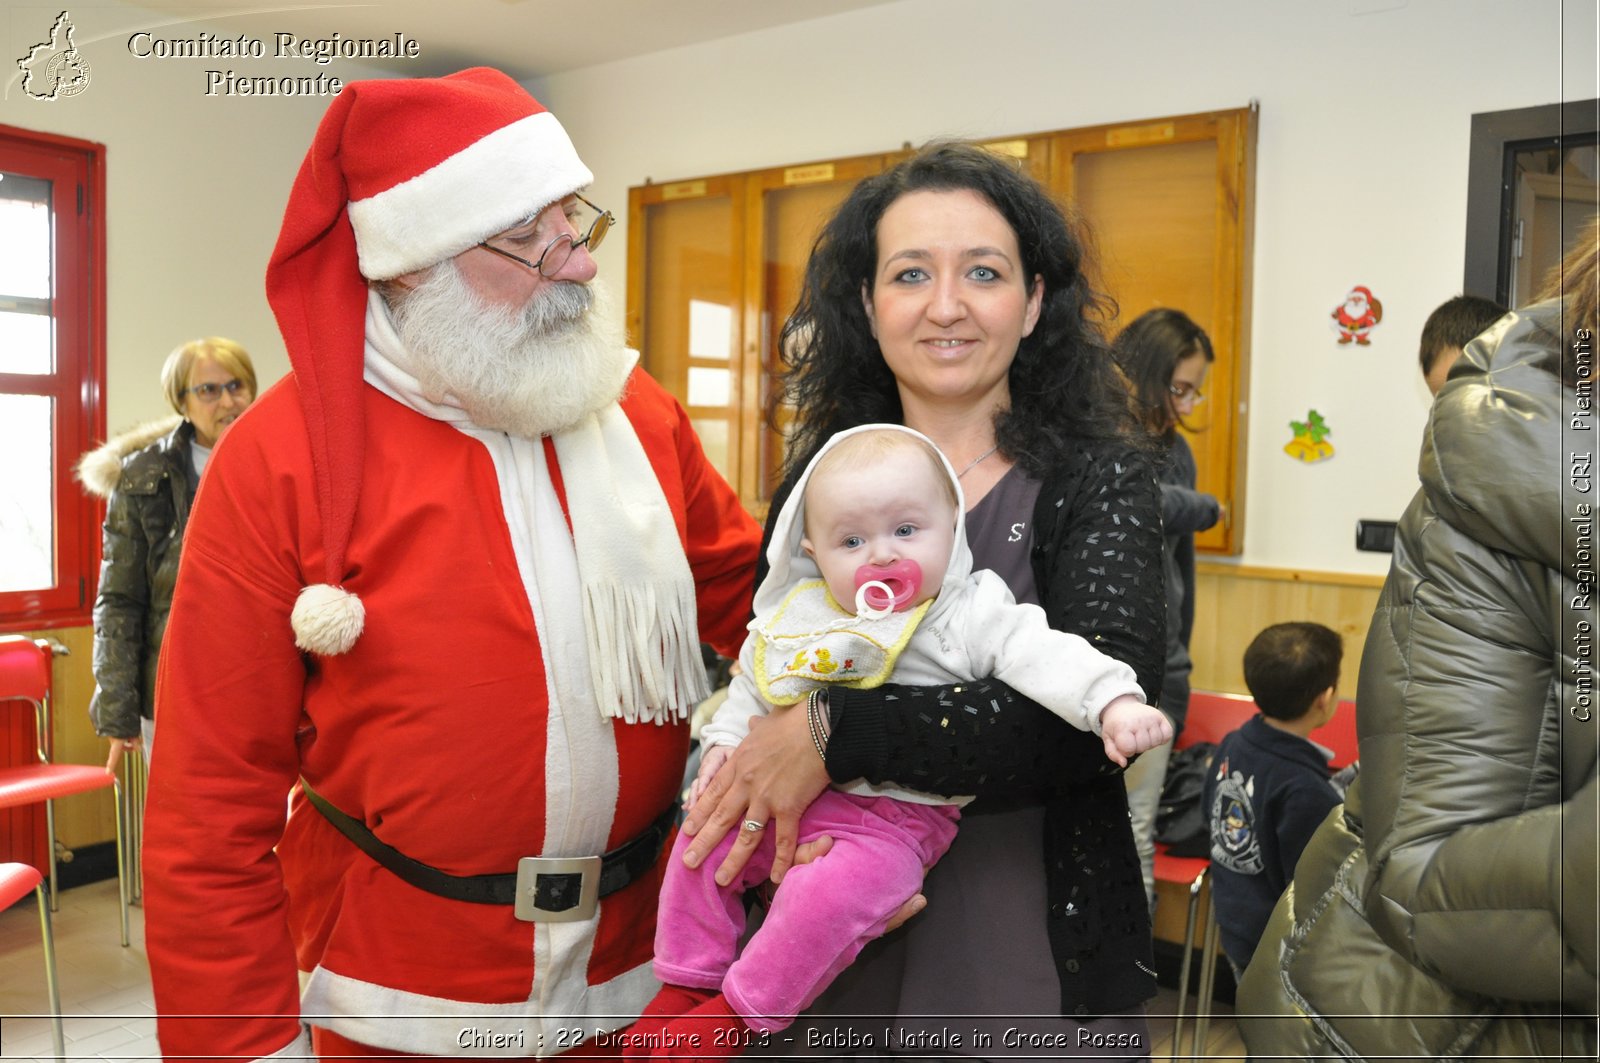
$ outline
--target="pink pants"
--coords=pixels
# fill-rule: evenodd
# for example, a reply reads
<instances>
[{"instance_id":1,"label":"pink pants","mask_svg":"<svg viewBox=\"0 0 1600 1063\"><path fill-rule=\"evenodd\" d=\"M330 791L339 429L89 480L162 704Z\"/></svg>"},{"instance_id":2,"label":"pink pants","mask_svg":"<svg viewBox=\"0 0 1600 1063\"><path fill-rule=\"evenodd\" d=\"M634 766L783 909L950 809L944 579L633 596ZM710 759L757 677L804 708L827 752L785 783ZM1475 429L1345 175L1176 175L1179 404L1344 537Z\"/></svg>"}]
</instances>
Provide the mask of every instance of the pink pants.
<instances>
[{"instance_id":1,"label":"pink pants","mask_svg":"<svg viewBox=\"0 0 1600 1063\"><path fill-rule=\"evenodd\" d=\"M883 797L861 797L828 789L801 816L798 839L803 843L827 835L835 842L825 857L789 869L761 926L736 958L737 946L746 924L742 893L768 878L774 854L774 832L769 829L735 883L719 888L713 876L735 841L734 832L725 837L697 870L685 867L680 857L692 838L679 834L662 889L655 946L654 971L664 983L701 988L721 988L736 1012L754 1029L764 1031L785 1028L857 955L865 943L883 934L888 919L920 889L924 874L947 850L954 839L959 812L955 807L922 805Z\"/></svg>"}]
</instances>

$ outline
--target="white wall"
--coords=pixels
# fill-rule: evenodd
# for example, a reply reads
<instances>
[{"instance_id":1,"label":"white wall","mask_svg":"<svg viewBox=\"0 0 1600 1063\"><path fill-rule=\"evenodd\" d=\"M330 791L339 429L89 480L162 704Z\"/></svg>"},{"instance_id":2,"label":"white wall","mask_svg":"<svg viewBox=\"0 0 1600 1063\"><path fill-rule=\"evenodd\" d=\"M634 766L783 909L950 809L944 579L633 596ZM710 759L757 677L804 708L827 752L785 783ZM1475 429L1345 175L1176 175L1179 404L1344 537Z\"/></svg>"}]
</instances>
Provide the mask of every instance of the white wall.
<instances>
[{"instance_id":1,"label":"white wall","mask_svg":"<svg viewBox=\"0 0 1600 1063\"><path fill-rule=\"evenodd\" d=\"M1261 106L1257 188L1246 563L1345 572L1384 572L1388 557L1353 550L1356 518L1396 518L1415 490L1416 455L1429 401L1414 362L1418 336L1428 311L1461 289L1471 114L1600 95L1596 82L1595 9L1590 0L1218 0L1201 4L1178 0L905 0L894 4L549 77L530 86L561 118L596 177L595 199L621 214L631 185L883 150L944 135L997 136L1242 106L1257 98ZM1356 283L1372 287L1386 310L1369 349L1338 348L1328 315ZM1333 459L1308 467L1285 456L1289 422L1315 406L1332 426ZM626 261L625 232L600 251L601 268L620 288Z\"/></svg>"},{"instance_id":2,"label":"white wall","mask_svg":"<svg viewBox=\"0 0 1600 1063\"><path fill-rule=\"evenodd\" d=\"M62 7L8 6L0 20L0 124L104 143L107 175L107 421L110 431L171 412L160 392L159 370L169 350L187 339L214 333L236 339L250 352L263 387L288 372L287 356L264 294L264 273L296 170L330 98L206 96L206 68L233 68L247 76L305 75L328 70L347 79L382 75L352 62L319 67L304 62L134 58L127 39L140 29L171 37L230 32L227 19L179 21L129 4L102 2L68 9L76 30L74 42L90 66L90 85L79 95L48 102L24 95L15 61L47 36Z\"/></svg>"},{"instance_id":3,"label":"white wall","mask_svg":"<svg viewBox=\"0 0 1600 1063\"><path fill-rule=\"evenodd\" d=\"M1428 403L1413 360L1422 319L1461 286L1470 114L1596 96L1596 14L1591 0L1138 0L905 0L879 7L553 76L531 86L560 116L597 177L596 199L622 213L629 185L888 149L942 135L995 136L1260 104L1246 563L1339 571L1382 572L1387 558L1353 551L1354 519L1397 516L1414 490L1415 455ZM13 62L47 30L61 8L10 4L0 17L0 123L98 141L108 146L108 423L113 429L164 412L156 380L163 356L180 340L210 332L233 336L252 350L264 382L288 370L261 281L290 185L327 99L205 97L202 60L135 60L126 37L141 28L176 34L230 31L226 18L187 23L113 0L70 9L93 82L82 95L45 104L22 95ZM1337 348L1327 315L1354 283L1373 287L1387 311L1370 350ZM1314 406L1328 418L1337 456L1313 467L1283 455L1289 421ZM620 289L626 261L626 228L599 253L603 269ZM261 61L236 65L249 74L305 74L307 64ZM326 68L347 79L383 74L346 62ZM591 32L575 21L561 32Z\"/></svg>"}]
</instances>

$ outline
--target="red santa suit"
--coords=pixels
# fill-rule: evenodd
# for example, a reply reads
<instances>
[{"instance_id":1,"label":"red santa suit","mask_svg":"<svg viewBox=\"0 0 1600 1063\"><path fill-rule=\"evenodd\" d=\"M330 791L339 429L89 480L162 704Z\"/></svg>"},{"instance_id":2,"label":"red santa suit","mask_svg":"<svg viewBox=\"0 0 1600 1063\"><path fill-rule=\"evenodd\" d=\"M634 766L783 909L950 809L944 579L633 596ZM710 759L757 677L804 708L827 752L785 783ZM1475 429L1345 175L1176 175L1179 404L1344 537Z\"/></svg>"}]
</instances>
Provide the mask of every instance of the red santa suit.
<instances>
[{"instance_id":1,"label":"red santa suit","mask_svg":"<svg viewBox=\"0 0 1600 1063\"><path fill-rule=\"evenodd\" d=\"M307 1056L304 1021L360 1042L438 1056L485 1049L545 1057L629 1022L657 987L649 972L657 893L666 856L576 922L524 922L508 906L450 899L411 885L358 849L294 788L298 778L398 851L454 877L510 873L524 856L598 856L641 834L678 798L688 732L679 710L629 722L597 691L607 663L582 601L592 581L580 572L582 521L574 521L575 470L594 476L558 438L527 441L477 427L461 411L428 403L407 376L370 348L320 358L320 339L293 329L275 297L296 372L263 395L218 449L190 523L158 684L164 743L152 775L145 846L147 937L163 1053L192 1059ZM699 638L735 653L747 618L760 531L706 459L681 407L650 378L635 369L621 401L595 418L609 448L641 453L668 518L659 548L680 552L690 576ZM328 571L365 619L352 643L308 653L296 602ZM349 311L366 300L364 283L329 322L332 347L349 346ZM620 574L649 585L652 572Z\"/></svg>"}]
</instances>

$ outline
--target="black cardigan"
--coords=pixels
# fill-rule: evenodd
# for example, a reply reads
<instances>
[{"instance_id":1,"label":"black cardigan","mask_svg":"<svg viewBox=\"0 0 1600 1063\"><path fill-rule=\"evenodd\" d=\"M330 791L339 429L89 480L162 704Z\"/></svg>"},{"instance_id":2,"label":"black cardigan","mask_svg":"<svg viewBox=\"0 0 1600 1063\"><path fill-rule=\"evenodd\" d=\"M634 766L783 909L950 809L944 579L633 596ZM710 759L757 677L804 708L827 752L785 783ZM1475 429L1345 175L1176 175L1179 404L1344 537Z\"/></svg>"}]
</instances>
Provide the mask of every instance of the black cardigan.
<instances>
[{"instance_id":1,"label":"black cardigan","mask_svg":"<svg viewBox=\"0 0 1600 1063\"><path fill-rule=\"evenodd\" d=\"M832 731L827 752L828 775L837 782L889 780L927 792L1042 801L1046 806L1044 843L1051 947L1059 975L1063 1015L1086 1017L1128 1011L1156 994L1150 920L1120 770L1106 758L1100 738L1079 730L1002 683L990 680L943 687L883 686L868 690L830 689ZM1166 618L1159 489L1150 459L1122 442L1084 441L1043 482L1034 514L1032 563L1040 599L1053 627L1085 636L1102 651L1132 666L1151 704L1158 698L1164 667ZM769 512L778 513L793 481L779 488Z\"/></svg>"}]
</instances>

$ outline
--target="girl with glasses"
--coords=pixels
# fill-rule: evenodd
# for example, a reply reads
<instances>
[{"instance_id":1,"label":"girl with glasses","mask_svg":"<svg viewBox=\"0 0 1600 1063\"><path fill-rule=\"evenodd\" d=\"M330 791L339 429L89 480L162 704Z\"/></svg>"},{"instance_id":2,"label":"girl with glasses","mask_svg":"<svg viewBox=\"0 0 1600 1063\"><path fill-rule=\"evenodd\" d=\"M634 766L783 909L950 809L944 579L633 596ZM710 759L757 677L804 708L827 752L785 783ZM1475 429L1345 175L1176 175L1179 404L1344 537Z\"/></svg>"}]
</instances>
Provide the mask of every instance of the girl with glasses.
<instances>
[{"instance_id":1,"label":"girl with glasses","mask_svg":"<svg viewBox=\"0 0 1600 1063\"><path fill-rule=\"evenodd\" d=\"M1175 736L1182 730L1190 691L1189 680L1192 664L1188 649L1193 623L1195 573L1194 534L1216 525L1222 510L1216 497L1196 490L1197 472L1195 458L1184 436L1177 430L1202 399L1202 389L1215 356L1208 335L1182 311L1160 308L1145 312L1128 325L1113 343L1113 354L1129 385L1145 427L1156 437L1165 455L1159 467L1164 535L1163 566L1167 592L1166 664L1159 706L1172 721ZM1146 894L1153 911L1155 900L1153 865L1155 818L1172 743L1167 744L1144 754L1124 775Z\"/></svg>"}]
</instances>

